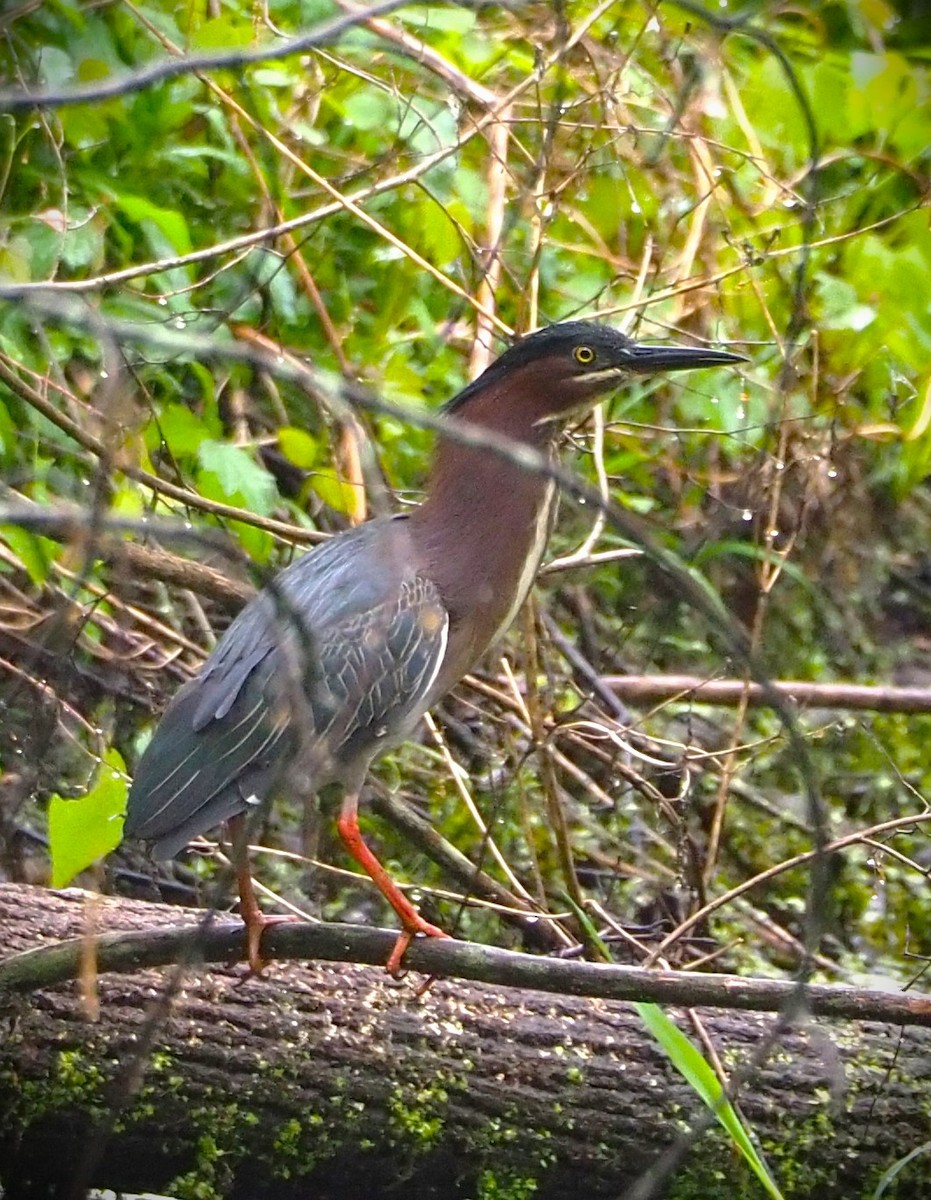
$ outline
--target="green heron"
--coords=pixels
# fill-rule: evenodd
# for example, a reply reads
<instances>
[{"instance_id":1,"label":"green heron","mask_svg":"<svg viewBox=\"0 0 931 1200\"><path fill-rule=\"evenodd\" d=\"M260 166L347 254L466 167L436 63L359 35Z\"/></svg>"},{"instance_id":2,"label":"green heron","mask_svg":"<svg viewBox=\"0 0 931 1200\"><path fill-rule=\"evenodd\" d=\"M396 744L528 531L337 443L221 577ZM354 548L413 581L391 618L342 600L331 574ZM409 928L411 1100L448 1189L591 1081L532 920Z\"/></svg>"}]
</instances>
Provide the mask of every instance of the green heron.
<instances>
[{"instance_id":1,"label":"green heron","mask_svg":"<svg viewBox=\"0 0 931 1200\"><path fill-rule=\"evenodd\" d=\"M556 498L554 481L487 450L461 444L452 433L440 436L423 502L408 514L378 518L336 536L283 570L232 622L197 677L184 685L172 701L139 763L128 802L124 834L154 842L155 857L171 858L193 837L227 821L242 842L245 813L285 789L307 796L338 783L344 795L337 827L342 841L396 911L403 928L386 966L395 975L414 935L447 936L419 915L362 839L357 812L361 787L373 759L410 736L424 713L455 685L509 626L531 587L548 539ZM743 360L728 352L684 346L638 344L610 326L575 320L545 328L518 341L445 406L445 412L553 457L562 426L631 376L729 364ZM258 907L242 843L234 855L250 965L261 969L260 940L267 918Z\"/></svg>"}]
</instances>

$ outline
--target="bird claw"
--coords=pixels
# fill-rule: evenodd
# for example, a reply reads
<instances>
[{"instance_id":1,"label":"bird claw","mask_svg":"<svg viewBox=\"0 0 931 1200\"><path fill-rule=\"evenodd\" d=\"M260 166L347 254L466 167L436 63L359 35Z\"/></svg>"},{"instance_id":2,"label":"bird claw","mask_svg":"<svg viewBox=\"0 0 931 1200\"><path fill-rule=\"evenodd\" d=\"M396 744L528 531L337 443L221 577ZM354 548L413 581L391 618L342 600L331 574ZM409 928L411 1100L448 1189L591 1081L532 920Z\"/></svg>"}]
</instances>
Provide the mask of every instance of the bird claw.
<instances>
[{"instance_id":1,"label":"bird claw","mask_svg":"<svg viewBox=\"0 0 931 1200\"><path fill-rule=\"evenodd\" d=\"M410 924L414 927L406 926L400 933L386 963L386 972L396 980L403 980L408 970L402 967L402 960L409 947L417 935L438 938L450 938L447 933L418 916L416 921Z\"/></svg>"},{"instance_id":2,"label":"bird claw","mask_svg":"<svg viewBox=\"0 0 931 1200\"><path fill-rule=\"evenodd\" d=\"M273 925L298 920L293 914L277 914L267 915L257 911L244 918L246 937L247 961L249 969L243 980L245 982L255 977L260 977L270 961L261 954L261 939L266 928Z\"/></svg>"}]
</instances>

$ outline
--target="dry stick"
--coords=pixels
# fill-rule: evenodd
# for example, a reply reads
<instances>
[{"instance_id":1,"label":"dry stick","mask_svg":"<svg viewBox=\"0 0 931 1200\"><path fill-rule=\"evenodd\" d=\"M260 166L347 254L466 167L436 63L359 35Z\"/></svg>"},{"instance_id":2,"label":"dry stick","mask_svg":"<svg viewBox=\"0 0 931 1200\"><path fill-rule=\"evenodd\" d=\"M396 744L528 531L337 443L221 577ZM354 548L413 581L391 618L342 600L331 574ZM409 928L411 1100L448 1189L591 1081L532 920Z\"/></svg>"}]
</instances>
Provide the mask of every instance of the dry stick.
<instances>
[{"instance_id":1,"label":"dry stick","mask_svg":"<svg viewBox=\"0 0 931 1200\"><path fill-rule=\"evenodd\" d=\"M594 756L640 791L650 803L661 809L668 803L659 791L624 763L616 761L616 754L606 754L600 747L578 737L572 725L559 724L548 733L548 742L555 761L583 787L587 790L597 804L613 807L614 801L576 764L559 750L555 742L555 735L583 746L587 754ZM508 720L517 730L523 742L532 739L529 715L523 699L518 692L503 693L478 676L467 675L463 682L481 695L486 696L506 711ZM597 849L589 848L590 856L633 877L645 877L642 871L632 863L622 863L615 859L599 858ZM660 846L664 854L671 856L672 852L668 842L649 826L645 835ZM528 828L525 832L525 840L528 851L535 863L533 838ZM538 893L542 898L544 891L539 871L535 868L534 873L538 883Z\"/></svg>"},{"instance_id":2,"label":"dry stick","mask_svg":"<svg viewBox=\"0 0 931 1200\"><path fill-rule=\"evenodd\" d=\"M405 0L380 0L382 1L320 23L310 30L274 45L266 45L253 49L230 49L219 52L185 56L182 60L164 59L128 73L83 86L58 88L34 93L23 90L0 90L0 111L18 112L38 108L63 107L130 95L147 87L189 73L220 69L238 69L248 65L277 60L332 43L343 33L363 23L368 17L388 13L401 6Z\"/></svg>"},{"instance_id":3,"label":"dry stick","mask_svg":"<svg viewBox=\"0 0 931 1200\"><path fill-rule=\"evenodd\" d=\"M620 724L631 724L631 715L612 690L603 681L596 669L563 631L556 620L544 609L541 613L544 628L548 639L556 648L568 664L580 693L593 695Z\"/></svg>"},{"instance_id":4,"label":"dry stick","mask_svg":"<svg viewBox=\"0 0 931 1200\"><path fill-rule=\"evenodd\" d=\"M931 811L893 819L875 826L835 839L812 851L807 851L785 860L761 872L708 903L680 923L651 954L648 965L663 956L668 948L698 924L706 920L713 912L761 884L789 870L815 861L820 857L826 858L832 854L875 837L878 833L889 833L931 821Z\"/></svg>"},{"instance_id":5,"label":"dry stick","mask_svg":"<svg viewBox=\"0 0 931 1200\"><path fill-rule=\"evenodd\" d=\"M470 895L495 905L502 918L520 930L527 942L549 952L560 952L573 944L560 928L556 919L537 907L531 896L526 900L509 890L481 869L438 833L430 822L419 815L411 805L402 803L386 792L374 792L370 801L372 811L387 820L412 843L436 863L452 878L458 880L466 895L459 902L467 902Z\"/></svg>"},{"instance_id":6,"label":"dry stick","mask_svg":"<svg viewBox=\"0 0 931 1200\"><path fill-rule=\"evenodd\" d=\"M527 696L524 704L517 682L512 673L507 658L501 659L511 690L518 704L523 703L523 715L528 725L531 739L541 770L541 782L564 885L574 904L581 910L584 906L585 898L577 876L571 840L563 804L560 798L557 777L543 716L543 707L536 681L540 675L539 641L537 635L536 604L532 598L523 606L525 641L525 677L527 684Z\"/></svg>"},{"instance_id":7,"label":"dry stick","mask_svg":"<svg viewBox=\"0 0 931 1200\"><path fill-rule=\"evenodd\" d=\"M102 757L101 735L79 711L65 699L61 698L47 680L39 677L24 667L0 655L0 671L8 673L34 689L44 697L47 702L60 706L70 719L83 728L91 743L100 748L97 753L90 751L80 743L64 721L58 718L58 724L68 738L73 742L76 749L99 763Z\"/></svg>"},{"instance_id":8,"label":"dry stick","mask_svg":"<svg viewBox=\"0 0 931 1200\"><path fill-rule=\"evenodd\" d=\"M595 548L605 528L607 519L605 506L598 508L592 527L580 547L569 554L551 561L544 568L548 571L557 572L590 562ZM593 432L591 450L599 492L606 502L610 495L610 485L604 461L605 417L605 405L600 401L592 410ZM649 233L645 240L644 247L633 292L632 299L637 300L642 296L652 258L653 238ZM627 558L631 551L623 550L615 553ZM549 620L544 613L544 621Z\"/></svg>"},{"instance_id":9,"label":"dry stick","mask_svg":"<svg viewBox=\"0 0 931 1200\"><path fill-rule=\"evenodd\" d=\"M526 740L532 740L531 723L526 702L515 684L506 654L499 661L509 690L505 695L476 677L466 676L466 682L475 690L492 698L504 707L505 715L504 720L505 726L517 726L520 736ZM537 837L526 797L525 789L521 786L518 790L518 806L520 825L525 851L529 860L527 873L532 880L538 906L544 912L547 908L546 888L537 847Z\"/></svg>"},{"instance_id":10,"label":"dry stick","mask_svg":"<svg viewBox=\"0 0 931 1200\"><path fill-rule=\"evenodd\" d=\"M230 613L235 613L257 593L252 583L234 578L208 565L135 541L124 540L127 532L137 537L150 535L199 542L239 558L238 552L230 547L218 547L213 539L185 528L177 521L150 519L130 520L108 516L103 521L94 548L96 555L116 568L129 570L135 578L151 579L192 591L215 601ZM66 505L41 506L23 501L19 503L0 504L0 524L18 525L63 543L87 539L89 532L89 520L84 510Z\"/></svg>"},{"instance_id":11,"label":"dry stick","mask_svg":"<svg viewBox=\"0 0 931 1200\"><path fill-rule=\"evenodd\" d=\"M723 758L708 837L708 842L702 876L703 884L707 889L715 875L726 810L732 779L737 766L736 750L742 738L748 709L748 689L751 681L748 676L738 706L737 717L731 730L728 751ZM756 594L750 637L751 645L757 649L762 644L764 626L771 594L792 546L777 558L774 544L775 530L781 501L784 472L776 472L764 532L764 553L759 563L759 587ZM788 434L788 425L781 418L778 456L783 461L786 453ZM784 417L787 397L783 389L782 396L782 417Z\"/></svg>"},{"instance_id":12,"label":"dry stick","mask_svg":"<svg viewBox=\"0 0 931 1200\"><path fill-rule=\"evenodd\" d=\"M685 247L676 268L677 278L688 278L701 243L710 206L717 186L713 161L703 138L699 134L689 142L697 192L703 193L693 215ZM731 779L736 765L735 749L741 740L746 710L745 692L738 706L737 717L731 732L730 752L724 756L712 813L704 864L702 871L702 880L706 889L714 877L717 861ZM751 645L757 647L760 642L765 604L757 603L750 637ZM677 309L684 309L684 297L680 297Z\"/></svg>"},{"instance_id":13,"label":"dry stick","mask_svg":"<svg viewBox=\"0 0 931 1200\"><path fill-rule=\"evenodd\" d=\"M503 873L515 895L521 896L523 900L530 902L532 898L516 877L493 837L478 808L466 783L467 773L456 763L436 722L431 713L427 713L424 717L430 736L442 757L456 789L466 809L479 832L482 841Z\"/></svg>"},{"instance_id":14,"label":"dry stick","mask_svg":"<svg viewBox=\"0 0 931 1200\"><path fill-rule=\"evenodd\" d=\"M126 567L135 577L152 579L190 591L215 601L230 613L235 613L256 595L256 589L251 583L233 578L210 566L154 547L115 539L101 539L95 549L100 556L116 567Z\"/></svg>"},{"instance_id":15,"label":"dry stick","mask_svg":"<svg viewBox=\"0 0 931 1200\"><path fill-rule=\"evenodd\" d=\"M734 911L756 928L763 938L776 946L778 952L791 954L798 963L804 960L805 949L799 939L777 922L767 913L757 908L747 898L740 898L734 902ZM813 957L816 967L830 976L838 974L838 963L826 955L818 954ZM693 961L688 964L688 969L693 970L697 964ZM869 845L869 839L864 839L863 845ZM734 942L740 943L743 938L737 937Z\"/></svg>"},{"instance_id":16,"label":"dry stick","mask_svg":"<svg viewBox=\"0 0 931 1200\"><path fill-rule=\"evenodd\" d=\"M269 191L263 173L241 128L240 119L245 120L255 131L263 133L280 150L281 144L265 127L253 119L228 92L204 74L198 73L200 81L231 110L231 126L236 140L248 162L269 207L275 214L279 224L284 223L284 215ZM349 514L351 524L359 524L366 519L366 503L362 465L361 443L366 439L361 426L351 415L340 423L341 431L339 455L344 467L343 473L351 486L352 508ZM293 233L288 231L282 237L288 256L293 263L304 289L316 312L342 372L348 378L352 374L338 334ZM183 50L159 31L127 0L127 5L142 24L174 55L182 56Z\"/></svg>"},{"instance_id":17,"label":"dry stick","mask_svg":"<svg viewBox=\"0 0 931 1200\"><path fill-rule=\"evenodd\" d=\"M203 646L197 644L140 608L124 601L113 593L110 587L105 588L56 562L52 567L56 575L67 582L78 585L82 591L99 600L106 600L113 608L122 612L139 624L149 637L162 648L165 641L171 643L177 648L173 656L166 650L166 657L176 657L178 652L185 650L199 659L204 657L205 653ZM99 534L94 535L94 555L99 558L98 547L101 539ZM115 621L112 625L104 624L103 628L119 628ZM97 624L101 624L100 618L96 617Z\"/></svg>"},{"instance_id":18,"label":"dry stick","mask_svg":"<svg viewBox=\"0 0 931 1200\"><path fill-rule=\"evenodd\" d=\"M299 526L257 515L247 510L207 499L178 485L172 484L121 459L117 459L114 464L116 471L159 494L177 500L185 506L252 526L281 538L303 544L324 540L324 535ZM108 452L103 442L85 431L69 417L61 413L39 392L27 384L8 365L9 360L0 355L0 378L19 398L39 412L81 447L101 459L107 458Z\"/></svg>"},{"instance_id":19,"label":"dry stick","mask_svg":"<svg viewBox=\"0 0 931 1200\"><path fill-rule=\"evenodd\" d=\"M794 546L798 530L793 532L782 552L777 555L774 543L785 473L777 471L771 493L763 540L765 552L759 563L759 587L756 597L750 636L752 646L762 645L764 621L768 612L771 593ZM709 886L715 872L728 797L731 791L736 765L736 749L742 737L748 709L750 680L748 675L739 703L737 715L730 738L730 752L724 757L712 818L705 864L702 874L705 887ZM785 461L790 428L786 415L788 397L784 387L781 391L781 411L779 419L778 461ZM783 360L787 362L787 348L770 313L764 297L760 293L755 281L751 279L751 286L756 294L762 311L766 316L775 343Z\"/></svg>"},{"instance_id":20,"label":"dry stick","mask_svg":"<svg viewBox=\"0 0 931 1200\"><path fill-rule=\"evenodd\" d=\"M657 703L683 702L735 708L744 692L752 706L769 706L769 700L759 684L738 679L710 679L689 675L604 675L599 678L603 685L625 701ZM770 686L775 692L801 707L914 714L931 713L931 688L796 681L774 680Z\"/></svg>"},{"instance_id":21,"label":"dry stick","mask_svg":"<svg viewBox=\"0 0 931 1200\"><path fill-rule=\"evenodd\" d=\"M750 1011L778 1012L798 991L794 982L740 979L727 975L665 971L541 957L446 939L416 939L407 953L406 964L416 972L566 995ZM100 935L96 942L98 971L127 973L174 964L180 959L189 963L226 963L246 960L241 922L228 925L217 922L206 932L199 925L173 926L148 931ZM262 946L277 960L309 960L363 963L381 968L396 938L396 932L357 926L321 923L275 925L266 931ZM835 1019L874 1020L904 1025L931 1026L931 1002L927 997L812 983L805 988L808 1012ZM50 987L78 978L83 942L80 938L19 953L0 962L0 997Z\"/></svg>"},{"instance_id":22,"label":"dry stick","mask_svg":"<svg viewBox=\"0 0 931 1200\"><path fill-rule=\"evenodd\" d=\"M371 17L362 22L367 28L399 49L417 65L433 73L448 87L489 110L499 102L495 92L466 75L440 54L437 50L408 31L395 26L383 18ZM356 13L360 11L345 0L336 0L340 8L349 13ZM505 120L502 112L500 119Z\"/></svg>"},{"instance_id":23,"label":"dry stick","mask_svg":"<svg viewBox=\"0 0 931 1200\"><path fill-rule=\"evenodd\" d=\"M470 378L476 378L490 364L492 357L494 324L486 314L496 312L496 295L502 269L501 246L507 192L509 135L508 128L512 113L511 107L501 109L499 118L490 128L488 133L489 159L487 176L488 196L484 245L481 249L486 265L478 287L476 308L477 316L475 338L470 359Z\"/></svg>"}]
</instances>

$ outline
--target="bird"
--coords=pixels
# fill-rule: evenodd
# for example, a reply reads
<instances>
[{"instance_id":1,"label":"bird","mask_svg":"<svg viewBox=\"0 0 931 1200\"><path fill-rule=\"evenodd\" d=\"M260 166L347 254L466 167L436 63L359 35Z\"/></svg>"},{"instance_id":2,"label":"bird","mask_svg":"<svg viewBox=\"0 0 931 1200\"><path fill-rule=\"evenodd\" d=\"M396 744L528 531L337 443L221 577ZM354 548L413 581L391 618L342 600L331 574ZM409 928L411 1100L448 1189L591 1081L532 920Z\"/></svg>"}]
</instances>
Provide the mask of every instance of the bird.
<instances>
[{"instance_id":1,"label":"bird","mask_svg":"<svg viewBox=\"0 0 931 1200\"><path fill-rule=\"evenodd\" d=\"M151 842L156 859L174 858L192 838L226 822L231 833L248 962L255 973L262 970L261 938L272 919L258 905L246 855L245 834L249 812L286 792L308 797L337 784L343 791L337 826L343 844L392 906L402 927L385 967L397 977L414 936L445 937L400 890L362 837L358 817L360 793L373 760L412 736L422 716L470 670L509 627L533 585L553 523L558 491L552 476L440 430L422 502L402 514L380 516L338 534L287 565L233 620L200 670L172 699L137 766L127 802L123 836ZM607 324L592 320L572 320L548 325L517 340L443 407L444 413L555 461L561 431L606 395L636 376L735 364L743 357L707 347L640 343Z\"/></svg>"}]
</instances>

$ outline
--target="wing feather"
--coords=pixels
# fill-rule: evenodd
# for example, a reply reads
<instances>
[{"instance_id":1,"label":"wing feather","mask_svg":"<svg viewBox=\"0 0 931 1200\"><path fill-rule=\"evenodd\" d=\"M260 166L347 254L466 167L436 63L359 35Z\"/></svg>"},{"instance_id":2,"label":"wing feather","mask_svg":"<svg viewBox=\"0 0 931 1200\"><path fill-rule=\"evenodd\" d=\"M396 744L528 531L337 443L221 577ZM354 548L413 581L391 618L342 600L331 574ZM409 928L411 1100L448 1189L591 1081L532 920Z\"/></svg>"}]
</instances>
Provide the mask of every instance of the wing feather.
<instances>
[{"instance_id":1,"label":"wing feather","mask_svg":"<svg viewBox=\"0 0 931 1200\"><path fill-rule=\"evenodd\" d=\"M411 558L404 520L390 519L366 524L309 553L278 576L274 587L253 600L231 624L197 678L184 686L170 705L138 767L128 802L125 834L154 841L158 857L171 857L192 837L268 798L297 764L313 789L356 775L382 748L407 736L422 714L445 653L448 618L435 586L408 565Z\"/></svg>"}]
</instances>

